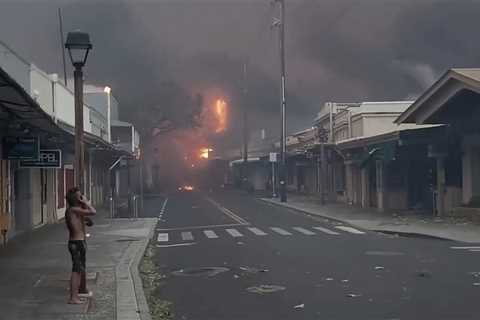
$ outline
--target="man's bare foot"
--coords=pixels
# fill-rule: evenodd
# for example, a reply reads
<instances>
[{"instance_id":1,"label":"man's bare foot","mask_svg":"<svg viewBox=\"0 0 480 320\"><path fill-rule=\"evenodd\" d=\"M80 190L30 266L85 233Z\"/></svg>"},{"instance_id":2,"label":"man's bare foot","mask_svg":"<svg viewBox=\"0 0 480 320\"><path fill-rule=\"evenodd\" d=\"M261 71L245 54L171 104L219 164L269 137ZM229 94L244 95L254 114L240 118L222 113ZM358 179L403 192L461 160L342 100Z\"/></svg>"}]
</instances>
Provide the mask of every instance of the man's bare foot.
<instances>
[{"instance_id":1,"label":"man's bare foot","mask_svg":"<svg viewBox=\"0 0 480 320\"><path fill-rule=\"evenodd\" d=\"M70 299L68 302L68 304L82 304L86 302L80 299Z\"/></svg>"}]
</instances>

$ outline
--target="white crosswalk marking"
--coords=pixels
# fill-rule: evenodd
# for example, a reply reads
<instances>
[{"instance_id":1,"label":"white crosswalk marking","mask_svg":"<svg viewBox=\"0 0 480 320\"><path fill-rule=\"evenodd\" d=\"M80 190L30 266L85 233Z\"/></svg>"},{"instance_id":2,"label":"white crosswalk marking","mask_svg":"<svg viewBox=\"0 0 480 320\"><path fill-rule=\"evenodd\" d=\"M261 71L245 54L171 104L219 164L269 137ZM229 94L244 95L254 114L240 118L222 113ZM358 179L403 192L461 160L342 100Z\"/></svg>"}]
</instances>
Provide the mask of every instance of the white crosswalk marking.
<instances>
[{"instance_id":1,"label":"white crosswalk marking","mask_svg":"<svg viewBox=\"0 0 480 320\"><path fill-rule=\"evenodd\" d=\"M226 229L226 232L230 234L233 237L243 237L243 236L240 232L235 229Z\"/></svg>"},{"instance_id":2,"label":"white crosswalk marking","mask_svg":"<svg viewBox=\"0 0 480 320\"><path fill-rule=\"evenodd\" d=\"M318 230L324 233L332 235L339 235L339 233L322 227L314 227L314 229Z\"/></svg>"},{"instance_id":3,"label":"white crosswalk marking","mask_svg":"<svg viewBox=\"0 0 480 320\"><path fill-rule=\"evenodd\" d=\"M168 233L159 233L157 237L157 241L160 242L167 242L169 241L169 237Z\"/></svg>"},{"instance_id":4,"label":"white crosswalk marking","mask_svg":"<svg viewBox=\"0 0 480 320\"><path fill-rule=\"evenodd\" d=\"M280 228L275 227L271 227L270 229L277 233L281 235L292 235L291 233L287 231Z\"/></svg>"},{"instance_id":5,"label":"white crosswalk marking","mask_svg":"<svg viewBox=\"0 0 480 320\"><path fill-rule=\"evenodd\" d=\"M254 227L249 227L251 228L246 228L256 235L260 236L264 236L268 234L259 229Z\"/></svg>"},{"instance_id":6,"label":"white crosswalk marking","mask_svg":"<svg viewBox=\"0 0 480 320\"><path fill-rule=\"evenodd\" d=\"M214 238L218 238L218 235L212 230L207 230L203 231L207 238L213 239Z\"/></svg>"},{"instance_id":7,"label":"white crosswalk marking","mask_svg":"<svg viewBox=\"0 0 480 320\"><path fill-rule=\"evenodd\" d=\"M293 229L305 235L315 235L315 233L309 230L299 227L294 227Z\"/></svg>"},{"instance_id":8,"label":"white crosswalk marking","mask_svg":"<svg viewBox=\"0 0 480 320\"><path fill-rule=\"evenodd\" d=\"M365 234L365 232L363 232L354 228L346 226L336 226L336 228L353 234Z\"/></svg>"},{"instance_id":9,"label":"white crosswalk marking","mask_svg":"<svg viewBox=\"0 0 480 320\"><path fill-rule=\"evenodd\" d=\"M181 236L184 241L189 241L194 240L194 238L192 232L183 232L182 231Z\"/></svg>"}]
</instances>

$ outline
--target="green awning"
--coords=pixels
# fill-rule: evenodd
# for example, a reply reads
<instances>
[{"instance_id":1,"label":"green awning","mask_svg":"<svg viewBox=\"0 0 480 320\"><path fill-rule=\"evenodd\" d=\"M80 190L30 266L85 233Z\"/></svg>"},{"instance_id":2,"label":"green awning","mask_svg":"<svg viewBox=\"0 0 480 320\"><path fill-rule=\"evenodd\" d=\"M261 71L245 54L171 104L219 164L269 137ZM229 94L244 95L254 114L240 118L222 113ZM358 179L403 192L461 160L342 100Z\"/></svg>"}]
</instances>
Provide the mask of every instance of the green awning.
<instances>
[{"instance_id":1,"label":"green awning","mask_svg":"<svg viewBox=\"0 0 480 320\"><path fill-rule=\"evenodd\" d=\"M359 167L364 168L370 161L375 160L382 160L386 162L391 161L395 159L396 149L396 145L397 147L396 141L392 141L371 146L369 146L368 151L363 154L359 162Z\"/></svg>"}]
</instances>

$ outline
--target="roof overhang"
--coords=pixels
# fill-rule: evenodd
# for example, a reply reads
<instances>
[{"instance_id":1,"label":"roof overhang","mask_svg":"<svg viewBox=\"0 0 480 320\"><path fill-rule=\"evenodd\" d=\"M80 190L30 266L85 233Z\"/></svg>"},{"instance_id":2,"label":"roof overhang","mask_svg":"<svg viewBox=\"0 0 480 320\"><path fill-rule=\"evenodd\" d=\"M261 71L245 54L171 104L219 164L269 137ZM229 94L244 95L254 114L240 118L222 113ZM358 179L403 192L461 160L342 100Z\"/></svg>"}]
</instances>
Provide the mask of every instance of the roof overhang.
<instances>
[{"instance_id":1,"label":"roof overhang","mask_svg":"<svg viewBox=\"0 0 480 320\"><path fill-rule=\"evenodd\" d=\"M15 81L7 72L0 68L0 119L4 121L16 121L31 128L41 131L53 134L61 134L62 130L57 126L55 122L25 90L22 86Z\"/></svg>"},{"instance_id":2,"label":"roof overhang","mask_svg":"<svg viewBox=\"0 0 480 320\"><path fill-rule=\"evenodd\" d=\"M441 75L443 76L428 89L404 112L395 120L395 123L437 124L442 123L435 116L454 98L459 95L461 91L468 91L480 95L480 69L452 69Z\"/></svg>"},{"instance_id":3,"label":"roof overhang","mask_svg":"<svg viewBox=\"0 0 480 320\"><path fill-rule=\"evenodd\" d=\"M394 141L399 145L425 144L432 143L433 141L445 138L446 126L442 125L434 126L420 128L399 130L386 133L379 135L367 137L352 139L337 143L337 148L341 150L364 148L373 145Z\"/></svg>"}]
</instances>

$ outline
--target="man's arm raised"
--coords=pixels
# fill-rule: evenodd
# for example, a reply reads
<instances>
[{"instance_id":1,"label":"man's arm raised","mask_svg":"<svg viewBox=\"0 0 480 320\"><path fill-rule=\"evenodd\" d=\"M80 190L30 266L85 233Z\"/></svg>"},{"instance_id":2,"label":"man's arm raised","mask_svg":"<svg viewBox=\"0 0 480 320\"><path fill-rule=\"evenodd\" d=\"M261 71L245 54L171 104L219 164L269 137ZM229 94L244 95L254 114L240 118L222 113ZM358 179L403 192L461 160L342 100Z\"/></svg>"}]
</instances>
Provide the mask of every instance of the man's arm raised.
<instances>
[{"instance_id":1,"label":"man's arm raised","mask_svg":"<svg viewBox=\"0 0 480 320\"><path fill-rule=\"evenodd\" d=\"M84 208L80 207L72 207L70 210L74 213L81 216L92 216L96 214L96 210L90 205L89 205Z\"/></svg>"}]
</instances>

